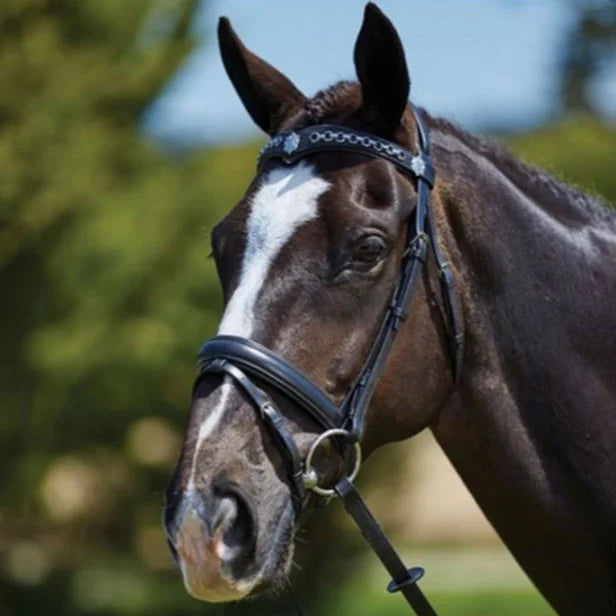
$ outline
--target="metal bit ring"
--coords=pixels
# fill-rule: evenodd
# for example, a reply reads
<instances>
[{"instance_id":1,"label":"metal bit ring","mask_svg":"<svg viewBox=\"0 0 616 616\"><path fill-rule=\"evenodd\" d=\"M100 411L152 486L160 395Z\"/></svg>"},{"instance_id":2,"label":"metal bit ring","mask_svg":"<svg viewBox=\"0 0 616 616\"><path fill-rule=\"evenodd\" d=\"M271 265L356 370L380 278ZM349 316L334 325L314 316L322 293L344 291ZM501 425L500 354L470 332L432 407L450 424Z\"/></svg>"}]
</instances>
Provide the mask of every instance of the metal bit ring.
<instances>
[{"instance_id":1,"label":"metal bit ring","mask_svg":"<svg viewBox=\"0 0 616 616\"><path fill-rule=\"evenodd\" d=\"M316 451L324 441L336 436L343 437L349 437L350 433L346 430L339 428L334 428L326 431L319 435L311 445L304 463L304 469L303 480L305 488L310 490L321 496L328 497L332 497L336 495L334 488L323 488L318 485L318 476L315 469L312 466L312 460ZM346 478L351 482L355 479L361 466L361 447L359 441L353 442L354 456L354 465L352 471Z\"/></svg>"}]
</instances>

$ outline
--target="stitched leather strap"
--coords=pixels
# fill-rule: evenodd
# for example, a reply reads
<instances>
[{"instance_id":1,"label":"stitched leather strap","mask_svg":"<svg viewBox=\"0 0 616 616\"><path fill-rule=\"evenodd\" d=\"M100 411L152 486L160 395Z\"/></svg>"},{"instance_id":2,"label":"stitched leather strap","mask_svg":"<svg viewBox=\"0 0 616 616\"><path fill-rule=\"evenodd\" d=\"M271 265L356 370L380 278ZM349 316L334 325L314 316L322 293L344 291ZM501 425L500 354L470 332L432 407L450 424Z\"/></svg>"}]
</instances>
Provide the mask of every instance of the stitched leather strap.
<instances>
[{"instance_id":1,"label":"stitched leather strap","mask_svg":"<svg viewBox=\"0 0 616 616\"><path fill-rule=\"evenodd\" d=\"M446 318L445 326L447 330L449 353L452 364L452 369L454 382L458 382L461 375L463 351L463 334L460 322L460 311L454 279L449 263L443 258L436 236L432 210L428 208L427 222L428 230L432 239L431 243L433 255L439 271L439 277Z\"/></svg>"},{"instance_id":2,"label":"stitched leather strap","mask_svg":"<svg viewBox=\"0 0 616 616\"><path fill-rule=\"evenodd\" d=\"M253 341L241 337L226 335L221 335L208 339L198 353L199 371L210 362L218 358L225 359L241 368L251 375L275 387L314 419L324 429L340 427L343 419L341 412L331 401L323 391L291 364L265 347Z\"/></svg>"},{"instance_id":3,"label":"stitched leather strap","mask_svg":"<svg viewBox=\"0 0 616 616\"><path fill-rule=\"evenodd\" d=\"M417 282L426 259L428 243L432 240L433 245L437 240L431 235L431 229L427 223L430 210L429 197L434 178L432 170L430 180L421 174L415 174L417 178L417 204L414 215L414 233L410 224L398 283L391 302L374 343L361 371L358 379L347 395L341 408L343 414L347 419L346 427L360 440L363 433L365 415L376 384L386 361L401 323L407 316L413 292L417 286ZM429 160L429 143L420 118L417 114L418 136L423 158Z\"/></svg>"}]
</instances>

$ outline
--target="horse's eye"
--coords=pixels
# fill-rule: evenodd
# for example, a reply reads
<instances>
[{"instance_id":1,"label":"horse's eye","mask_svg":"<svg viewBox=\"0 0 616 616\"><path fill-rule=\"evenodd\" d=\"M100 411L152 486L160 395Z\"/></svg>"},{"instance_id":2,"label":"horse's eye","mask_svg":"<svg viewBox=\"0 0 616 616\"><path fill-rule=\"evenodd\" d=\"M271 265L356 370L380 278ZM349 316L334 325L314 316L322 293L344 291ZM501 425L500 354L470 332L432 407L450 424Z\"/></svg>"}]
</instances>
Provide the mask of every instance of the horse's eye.
<instances>
[{"instance_id":1,"label":"horse's eye","mask_svg":"<svg viewBox=\"0 0 616 616\"><path fill-rule=\"evenodd\" d=\"M386 252L387 248L386 244L383 238L377 235L369 235L361 238L356 244L353 249L352 257L353 263L361 268L369 267L373 266L383 258Z\"/></svg>"}]
</instances>

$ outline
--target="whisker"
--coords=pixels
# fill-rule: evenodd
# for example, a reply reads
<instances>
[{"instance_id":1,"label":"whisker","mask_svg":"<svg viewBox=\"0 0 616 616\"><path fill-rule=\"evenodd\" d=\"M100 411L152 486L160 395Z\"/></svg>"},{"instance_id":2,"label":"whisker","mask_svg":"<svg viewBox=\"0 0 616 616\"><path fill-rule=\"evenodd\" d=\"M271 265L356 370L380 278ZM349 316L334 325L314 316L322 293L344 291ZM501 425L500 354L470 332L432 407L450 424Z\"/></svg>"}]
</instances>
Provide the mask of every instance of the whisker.
<instances>
[{"instance_id":1,"label":"whisker","mask_svg":"<svg viewBox=\"0 0 616 616\"><path fill-rule=\"evenodd\" d=\"M289 594L291 598L293 606L294 606L295 610L299 616L303 616L303 612L300 607L297 598L294 593L291 584L289 580L287 579L286 583L286 587Z\"/></svg>"}]
</instances>

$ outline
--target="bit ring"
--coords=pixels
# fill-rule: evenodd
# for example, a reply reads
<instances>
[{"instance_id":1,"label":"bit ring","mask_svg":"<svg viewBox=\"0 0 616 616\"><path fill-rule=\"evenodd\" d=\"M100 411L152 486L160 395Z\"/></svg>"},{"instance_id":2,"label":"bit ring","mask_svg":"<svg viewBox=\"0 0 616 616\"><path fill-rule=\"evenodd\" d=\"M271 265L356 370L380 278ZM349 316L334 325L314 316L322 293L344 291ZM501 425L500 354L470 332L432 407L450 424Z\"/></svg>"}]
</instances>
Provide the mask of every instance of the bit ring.
<instances>
[{"instance_id":1,"label":"bit ring","mask_svg":"<svg viewBox=\"0 0 616 616\"><path fill-rule=\"evenodd\" d=\"M318 475L312 465L312 460L316 452L323 442L333 437L349 437L350 433L346 430L339 428L334 428L326 431L319 435L311 445L305 460L304 465L303 481L305 488L310 490L321 496L328 497L332 497L336 495L334 488L324 488L318 485ZM360 443L356 440L353 444L354 456L354 465L347 479L351 482L355 479L360 469L362 460Z\"/></svg>"}]
</instances>

